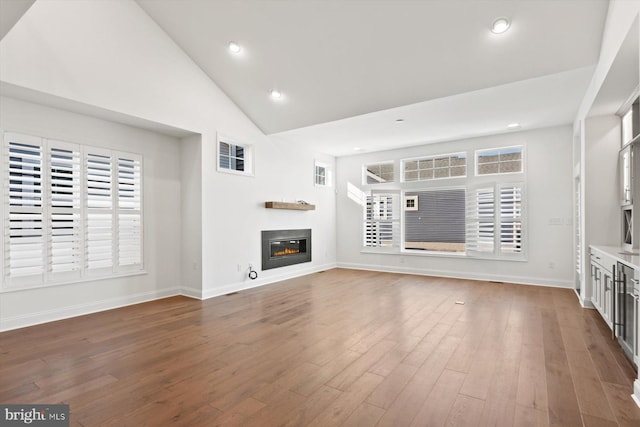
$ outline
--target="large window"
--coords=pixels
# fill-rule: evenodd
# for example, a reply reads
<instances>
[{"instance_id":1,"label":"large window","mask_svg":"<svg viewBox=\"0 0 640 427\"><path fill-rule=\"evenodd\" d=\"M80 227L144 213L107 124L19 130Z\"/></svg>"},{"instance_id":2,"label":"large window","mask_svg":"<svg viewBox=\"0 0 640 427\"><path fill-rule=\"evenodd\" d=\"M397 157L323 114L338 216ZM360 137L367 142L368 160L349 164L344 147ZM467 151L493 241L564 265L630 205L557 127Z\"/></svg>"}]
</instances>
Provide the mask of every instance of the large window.
<instances>
[{"instance_id":1,"label":"large window","mask_svg":"<svg viewBox=\"0 0 640 427\"><path fill-rule=\"evenodd\" d=\"M87 276L101 276L118 274L142 269L142 161L139 155L113 151L7 132L4 139L5 163L4 221L5 249L4 273L6 286L39 285L77 279Z\"/></svg>"},{"instance_id":2,"label":"large window","mask_svg":"<svg viewBox=\"0 0 640 427\"><path fill-rule=\"evenodd\" d=\"M465 189L440 189L405 193L404 249L414 250L461 253L465 251Z\"/></svg>"},{"instance_id":3,"label":"large window","mask_svg":"<svg viewBox=\"0 0 640 427\"><path fill-rule=\"evenodd\" d=\"M514 178L524 181L524 151L522 145L497 148L476 150L473 157L467 152L432 155L364 165L364 184L388 184L377 187L371 186L367 194L351 185L348 194L352 200L364 207L364 251L395 253L428 254L496 259L525 260L526 256L525 244L524 191L524 182L512 183ZM399 183L393 183L395 162L400 163L401 179ZM467 174L467 166L475 169L476 173ZM454 182L444 178L457 178ZM473 163L467 165L469 157ZM365 195L360 198L357 193Z\"/></svg>"}]
</instances>

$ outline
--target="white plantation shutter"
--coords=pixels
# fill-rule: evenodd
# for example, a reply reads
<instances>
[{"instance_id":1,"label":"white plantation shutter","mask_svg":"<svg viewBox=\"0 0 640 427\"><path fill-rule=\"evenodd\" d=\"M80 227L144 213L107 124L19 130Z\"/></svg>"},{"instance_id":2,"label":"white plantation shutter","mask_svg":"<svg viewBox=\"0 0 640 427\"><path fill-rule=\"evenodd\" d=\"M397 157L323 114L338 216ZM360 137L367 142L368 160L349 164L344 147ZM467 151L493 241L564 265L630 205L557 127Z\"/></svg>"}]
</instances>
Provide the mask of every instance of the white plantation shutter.
<instances>
[{"instance_id":1,"label":"white plantation shutter","mask_svg":"<svg viewBox=\"0 0 640 427\"><path fill-rule=\"evenodd\" d=\"M47 188L48 204L47 208L48 224L47 232L48 236L48 274L51 279L79 278L82 268L81 217L81 184L80 180L81 170L81 157L78 145L55 141L48 141L47 160L48 183Z\"/></svg>"},{"instance_id":2,"label":"white plantation shutter","mask_svg":"<svg viewBox=\"0 0 640 427\"><path fill-rule=\"evenodd\" d=\"M494 253L495 229L495 210L494 187L485 188L468 191L467 196L467 218L466 241L466 247L468 252L477 252Z\"/></svg>"},{"instance_id":3,"label":"white plantation shutter","mask_svg":"<svg viewBox=\"0 0 640 427\"><path fill-rule=\"evenodd\" d=\"M495 186L469 191L467 201L467 250L469 255L494 254L500 257L511 258L519 258L524 255L523 234L523 184L499 184Z\"/></svg>"},{"instance_id":4,"label":"white plantation shutter","mask_svg":"<svg viewBox=\"0 0 640 427\"><path fill-rule=\"evenodd\" d=\"M117 169L118 207L118 267L133 268L141 269L142 263L142 207L141 190L142 186L141 173L141 158L130 154L118 153Z\"/></svg>"},{"instance_id":5,"label":"white plantation shutter","mask_svg":"<svg viewBox=\"0 0 640 427\"><path fill-rule=\"evenodd\" d=\"M40 285L79 279L89 276L104 276L141 270L143 257L142 176L142 156L8 132L4 136L3 152L4 276L4 286L13 287Z\"/></svg>"},{"instance_id":6,"label":"white plantation shutter","mask_svg":"<svg viewBox=\"0 0 640 427\"><path fill-rule=\"evenodd\" d=\"M87 272L92 273L109 272L113 271L114 261L114 231L113 170L111 151L92 148L87 148L85 155L85 196L86 200L85 245L85 260Z\"/></svg>"},{"instance_id":7,"label":"white plantation shutter","mask_svg":"<svg viewBox=\"0 0 640 427\"><path fill-rule=\"evenodd\" d=\"M505 254L509 253L516 254L523 252L522 227L523 223L522 218L522 185L505 185L499 187L500 207L500 249L501 253Z\"/></svg>"},{"instance_id":8,"label":"white plantation shutter","mask_svg":"<svg viewBox=\"0 0 640 427\"><path fill-rule=\"evenodd\" d=\"M364 208L364 241L363 243L365 247L399 247L400 193L373 193L366 196L366 204Z\"/></svg>"},{"instance_id":9,"label":"white plantation shutter","mask_svg":"<svg viewBox=\"0 0 640 427\"><path fill-rule=\"evenodd\" d=\"M8 284L37 283L42 282L44 275L45 237L43 227L44 213L43 186L43 147L41 139L24 135L5 133L4 153L6 172L4 177L5 185L5 275Z\"/></svg>"}]
</instances>

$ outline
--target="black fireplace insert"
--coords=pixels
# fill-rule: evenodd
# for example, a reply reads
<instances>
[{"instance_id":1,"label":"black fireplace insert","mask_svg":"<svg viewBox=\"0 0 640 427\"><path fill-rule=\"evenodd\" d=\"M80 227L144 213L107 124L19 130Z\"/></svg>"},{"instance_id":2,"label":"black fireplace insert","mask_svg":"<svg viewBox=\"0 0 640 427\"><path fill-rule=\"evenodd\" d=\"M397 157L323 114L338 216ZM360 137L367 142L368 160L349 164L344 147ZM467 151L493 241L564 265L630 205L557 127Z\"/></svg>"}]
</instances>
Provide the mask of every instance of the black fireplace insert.
<instances>
[{"instance_id":1,"label":"black fireplace insert","mask_svg":"<svg viewBox=\"0 0 640 427\"><path fill-rule=\"evenodd\" d=\"M311 261L311 229L294 229L290 230L270 230L262 231L262 270L265 270L297 264Z\"/></svg>"}]
</instances>

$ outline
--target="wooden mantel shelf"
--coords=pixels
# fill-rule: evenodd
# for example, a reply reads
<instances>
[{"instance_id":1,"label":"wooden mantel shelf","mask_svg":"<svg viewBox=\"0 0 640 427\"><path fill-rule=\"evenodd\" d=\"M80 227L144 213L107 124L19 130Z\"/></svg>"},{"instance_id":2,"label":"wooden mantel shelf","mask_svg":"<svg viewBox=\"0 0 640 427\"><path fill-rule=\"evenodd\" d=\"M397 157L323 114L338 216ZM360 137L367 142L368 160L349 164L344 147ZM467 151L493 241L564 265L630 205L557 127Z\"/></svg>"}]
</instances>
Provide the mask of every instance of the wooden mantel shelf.
<instances>
[{"instance_id":1,"label":"wooden mantel shelf","mask_svg":"<svg viewBox=\"0 0 640 427\"><path fill-rule=\"evenodd\" d=\"M276 209L302 210L315 210L315 205L311 204L296 203L286 202L271 201L267 201L265 204L265 208Z\"/></svg>"}]
</instances>

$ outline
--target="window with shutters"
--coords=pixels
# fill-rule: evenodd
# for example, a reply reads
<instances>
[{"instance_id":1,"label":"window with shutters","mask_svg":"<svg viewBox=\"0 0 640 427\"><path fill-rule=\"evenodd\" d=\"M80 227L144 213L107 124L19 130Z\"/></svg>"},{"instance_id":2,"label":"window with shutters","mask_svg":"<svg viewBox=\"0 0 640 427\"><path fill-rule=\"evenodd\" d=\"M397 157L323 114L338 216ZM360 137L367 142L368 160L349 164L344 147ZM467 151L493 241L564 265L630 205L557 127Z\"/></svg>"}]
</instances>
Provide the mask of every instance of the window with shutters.
<instances>
[{"instance_id":1,"label":"window with shutters","mask_svg":"<svg viewBox=\"0 0 640 427\"><path fill-rule=\"evenodd\" d=\"M49 196L48 211L50 240L49 245L48 263L49 279L70 279L79 278L82 270L81 209L81 158L79 145L49 140L47 152L49 177L47 192Z\"/></svg>"},{"instance_id":2,"label":"window with shutters","mask_svg":"<svg viewBox=\"0 0 640 427\"><path fill-rule=\"evenodd\" d=\"M117 157L118 219L118 264L121 269L137 268L142 262L142 216L141 183L141 157L119 152Z\"/></svg>"},{"instance_id":3,"label":"window with shutters","mask_svg":"<svg viewBox=\"0 0 640 427\"><path fill-rule=\"evenodd\" d=\"M524 254L523 237L523 184L498 184L497 185L473 190L469 192L467 199L467 226L466 247L469 255L489 255L493 254L499 257L517 257Z\"/></svg>"},{"instance_id":4,"label":"window with shutters","mask_svg":"<svg viewBox=\"0 0 640 427\"><path fill-rule=\"evenodd\" d=\"M519 185L498 185L499 195L500 216L499 220L500 228L500 236L499 249L501 254L519 254L523 252L523 240L522 235L523 231L522 210L522 187Z\"/></svg>"},{"instance_id":5,"label":"window with shutters","mask_svg":"<svg viewBox=\"0 0 640 427\"><path fill-rule=\"evenodd\" d=\"M466 241L467 252L470 253L476 252L481 253L493 253L495 246L495 211L495 192L493 187L488 187L469 191L467 201L467 221L466 230L467 234Z\"/></svg>"},{"instance_id":6,"label":"window with shutters","mask_svg":"<svg viewBox=\"0 0 640 427\"><path fill-rule=\"evenodd\" d=\"M447 256L463 256L488 259L517 260L526 260L523 183L510 183L514 173L520 173L524 180L524 146L506 147L476 150L473 158L466 152L460 152L399 159L401 169L400 182L394 183L394 165L397 160L363 165L363 185L384 184L384 188L367 193L364 208L364 252L390 252ZM347 195L353 202L361 199L354 194L362 191L349 182ZM397 219L398 206L392 194L399 194L401 213ZM444 178L458 178L455 188ZM476 174L467 175L467 166L475 168ZM473 164L467 164L468 157Z\"/></svg>"},{"instance_id":7,"label":"window with shutters","mask_svg":"<svg viewBox=\"0 0 640 427\"><path fill-rule=\"evenodd\" d=\"M112 156L109 150L87 149L85 156L85 175L86 219L85 228L86 250L86 268L89 274L95 274L106 273L112 270L114 266L114 220L113 177Z\"/></svg>"},{"instance_id":8,"label":"window with shutters","mask_svg":"<svg viewBox=\"0 0 640 427\"><path fill-rule=\"evenodd\" d=\"M364 208L364 246L372 248L399 248L400 206L400 194L396 192L383 193L373 192L370 194L366 195L366 202Z\"/></svg>"},{"instance_id":9,"label":"window with shutters","mask_svg":"<svg viewBox=\"0 0 640 427\"><path fill-rule=\"evenodd\" d=\"M228 173L243 175L253 175L253 163L252 148L250 145L242 144L237 144L228 138L219 136L218 139L218 171Z\"/></svg>"},{"instance_id":10,"label":"window with shutters","mask_svg":"<svg viewBox=\"0 0 640 427\"><path fill-rule=\"evenodd\" d=\"M5 239L5 274L12 284L19 284L31 281L39 282L43 280L45 269L45 236L46 230L44 208L44 159L42 141L38 138L13 134L8 134L6 138L5 151L6 173L5 180L8 184L5 188L5 219L4 223Z\"/></svg>"},{"instance_id":11,"label":"window with shutters","mask_svg":"<svg viewBox=\"0 0 640 427\"><path fill-rule=\"evenodd\" d=\"M405 201L417 199L413 206L405 205L404 222L404 249L436 252L459 253L465 253L465 189L455 188L446 188L405 193Z\"/></svg>"},{"instance_id":12,"label":"window with shutters","mask_svg":"<svg viewBox=\"0 0 640 427\"><path fill-rule=\"evenodd\" d=\"M142 158L138 155L118 152L76 144L7 132L4 136L5 182L4 203L5 207L4 224L5 243L4 280L5 287L37 286L81 279L85 277L117 275L142 270Z\"/></svg>"}]
</instances>

